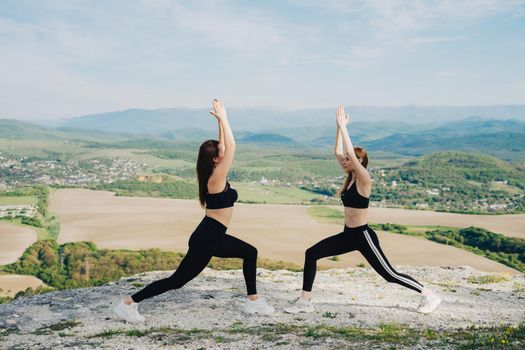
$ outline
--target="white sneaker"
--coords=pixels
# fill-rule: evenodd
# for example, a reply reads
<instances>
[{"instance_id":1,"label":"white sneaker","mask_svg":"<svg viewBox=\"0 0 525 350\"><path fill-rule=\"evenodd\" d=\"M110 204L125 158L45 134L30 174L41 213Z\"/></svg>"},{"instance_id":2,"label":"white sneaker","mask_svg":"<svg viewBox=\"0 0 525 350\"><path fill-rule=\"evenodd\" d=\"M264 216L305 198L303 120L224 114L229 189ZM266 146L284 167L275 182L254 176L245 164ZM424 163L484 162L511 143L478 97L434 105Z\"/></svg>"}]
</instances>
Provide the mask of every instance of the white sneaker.
<instances>
[{"instance_id":1,"label":"white sneaker","mask_svg":"<svg viewBox=\"0 0 525 350\"><path fill-rule=\"evenodd\" d=\"M274 313L275 311L274 307L271 306L266 303L265 299L261 298L256 299L252 301L252 300L247 299L243 307L243 312L249 314L253 314L257 313L263 315L268 315Z\"/></svg>"},{"instance_id":2,"label":"white sneaker","mask_svg":"<svg viewBox=\"0 0 525 350\"><path fill-rule=\"evenodd\" d=\"M311 300L306 300L300 297L299 297L292 306L289 307L283 310L287 313L291 313L294 314L303 312L306 313L310 313L314 311L314 308Z\"/></svg>"},{"instance_id":3,"label":"white sneaker","mask_svg":"<svg viewBox=\"0 0 525 350\"><path fill-rule=\"evenodd\" d=\"M442 300L441 299L440 297L435 294L432 294L428 296L423 296L420 305L417 310L418 312L423 313L430 313L436 309L440 304Z\"/></svg>"},{"instance_id":4,"label":"white sneaker","mask_svg":"<svg viewBox=\"0 0 525 350\"><path fill-rule=\"evenodd\" d=\"M113 312L118 316L128 322L133 323L141 323L145 321L144 316L139 313L138 308L138 303L133 303L129 305L125 304L122 299L113 309Z\"/></svg>"}]
</instances>

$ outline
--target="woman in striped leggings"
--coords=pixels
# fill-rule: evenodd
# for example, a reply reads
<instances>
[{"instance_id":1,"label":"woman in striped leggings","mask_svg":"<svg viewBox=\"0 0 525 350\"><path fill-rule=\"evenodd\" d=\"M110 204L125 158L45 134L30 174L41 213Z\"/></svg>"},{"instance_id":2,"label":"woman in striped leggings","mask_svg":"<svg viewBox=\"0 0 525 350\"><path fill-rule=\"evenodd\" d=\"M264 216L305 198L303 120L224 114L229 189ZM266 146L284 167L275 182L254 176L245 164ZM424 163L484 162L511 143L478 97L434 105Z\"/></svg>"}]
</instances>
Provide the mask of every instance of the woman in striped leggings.
<instances>
[{"instance_id":1,"label":"woman in striped leggings","mask_svg":"<svg viewBox=\"0 0 525 350\"><path fill-rule=\"evenodd\" d=\"M341 198L345 208L345 226L343 232L325 239L306 250L305 257L302 294L293 305L284 311L291 313L306 312L314 311L311 301L311 292L316 272L317 260L325 257L337 255L357 250L364 256L372 267L387 281L399 284L422 294L423 298L418 310L422 313L430 313L440 304L441 300L436 294L411 277L397 272L388 261L380 247L377 235L367 224L367 215L372 183L370 175L367 170L368 159L366 151L361 147L353 147L346 128L349 118L341 105L336 113L337 127L336 140L334 153L347 177L341 191ZM343 154L343 145L345 150Z\"/></svg>"}]
</instances>

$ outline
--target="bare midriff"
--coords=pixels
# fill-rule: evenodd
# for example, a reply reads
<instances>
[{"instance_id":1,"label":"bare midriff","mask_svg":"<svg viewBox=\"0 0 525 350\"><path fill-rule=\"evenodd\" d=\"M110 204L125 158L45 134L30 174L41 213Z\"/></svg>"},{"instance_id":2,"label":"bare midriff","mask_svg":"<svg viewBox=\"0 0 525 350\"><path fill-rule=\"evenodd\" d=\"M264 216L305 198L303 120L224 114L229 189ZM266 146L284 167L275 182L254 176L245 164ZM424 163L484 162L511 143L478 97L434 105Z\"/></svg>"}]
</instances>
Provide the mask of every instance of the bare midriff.
<instances>
[{"instance_id":1,"label":"bare midriff","mask_svg":"<svg viewBox=\"0 0 525 350\"><path fill-rule=\"evenodd\" d=\"M233 213L233 207L227 207L229 208L213 209L206 209L206 213L205 211L206 216L207 216L216 220L222 224L226 227L228 227L232 217Z\"/></svg>"},{"instance_id":2,"label":"bare midriff","mask_svg":"<svg viewBox=\"0 0 525 350\"><path fill-rule=\"evenodd\" d=\"M350 228L362 226L368 223L367 217L368 209L369 208L356 208L346 207L344 208L345 218L345 225Z\"/></svg>"}]
</instances>

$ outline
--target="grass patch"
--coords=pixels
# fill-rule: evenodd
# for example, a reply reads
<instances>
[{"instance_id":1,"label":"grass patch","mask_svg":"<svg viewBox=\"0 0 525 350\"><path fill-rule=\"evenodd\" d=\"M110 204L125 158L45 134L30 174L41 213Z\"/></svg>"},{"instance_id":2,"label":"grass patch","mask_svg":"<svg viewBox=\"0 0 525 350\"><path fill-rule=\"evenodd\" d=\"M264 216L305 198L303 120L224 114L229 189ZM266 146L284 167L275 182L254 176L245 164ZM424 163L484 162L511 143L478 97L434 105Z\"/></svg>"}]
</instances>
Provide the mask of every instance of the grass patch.
<instances>
[{"instance_id":1,"label":"grass patch","mask_svg":"<svg viewBox=\"0 0 525 350\"><path fill-rule=\"evenodd\" d=\"M490 284L495 283L506 282L510 280L507 276L499 274L494 274L492 275L474 276L470 276L466 278L466 282L473 284Z\"/></svg>"},{"instance_id":2,"label":"grass patch","mask_svg":"<svg viewBox=\"0 0 525 350\"><path fill-rule=\"evenodd\" d=\"M143 330L136 329L132 329L132 330L127 331L123 334L130 337L142 337L147 335L148 333L147 331Z\"/></svg>"},{"instance_id":3,"label":"grass patch","mask_svg":"<svg viewBox=\"0 0 525 350\"><path fill-rule=\"evenodd\" d=\"M376 336L384 341L391 343L401 343L405 339L410 338L414 338L417 334L417 330L405 327L399 324L395 323L390 323L386 324L380 324L378 327L379 331ZM420 336L424 336L422 333Z\"/></svg>"},{"instance_id":4,"label":"grass patch","mask_svg":"<svg viewBox=\"0 0 525 350\"><path fill-rule=\"evenodd\" d=\"M376 344L389 345L396 347L401 346L412 346L421 342L431 345L448 345L452 344L457 348L463 349L488 348L492 349L507 348L519 349L523 345L525 326L521 325L517 327L509 326L494 327L483 329L463 329L448 331L438 331L431 329L414 329L397 323L382 324L372 329L349 327L337 327L321 325L307 327L294 325L280 324L270 324L255 328L242 326L242 323L236 323L227 331L230 333L258 335L263 337L268 335L291 334L301 337L311 338L315 340L327 337L357 342L369 341ZM309 343L305 338L301 343Z\"/></svg>"},{"instance_id":5,"label":"grass patch","mask_svg":"<svg viewBox=\"0 0 525 350\"><path fill-rule=\"evenodd\" d=\"M0 196L0 206L17 205L32 205L37 203L39 199L35 196L2 196L4 195Z\"/></svg>"},{"instance_id":6,"label":"grass patch","mask_svg":"<svg viewBox=\"0 0 525 350\"><path fill-rule=\"evenodd\" d=\"M160 182L143 181L135 180L119 180L112 183L97 183L92 185L91 188L97 190L103 190L115 192L117 196L153 197L164 198L173 198L194 199L197 197L198 193L197 185L193 182L182 180L178 180L169 176L158 176Z\"/></svg>"},{"instance_id":7,"label":"grass patch","mask_svg":"<svg viewBox=\"0 0 525 350\"><path fill-rule=\"evenodd\" d=\"M218 336L214 338L214 341L218 343L227 343L231 341L232 339L222 336Z\"/></svg>"},{"instance_id":8,"label":"grass patch","mask_svg":"<svg viewBox=\"0 0 525 350\"><path fill-rule=\"evenodd\" d=\"M311 204L313 201L322 199L321 195L306 190L291 186L287 187L283 186L268 185L264 185L256 183L236 182L233 187L239 192L240 202L253 203L291 204Z\"/></svg>"},{"instance_id":9,"label":"grass patch","mask_svg":"<svg viewBox=\"0 0 525 350\"><path fill-rule=\"evenodd\" d=\"M513 285L513 292L518 293L520 293L525 292L525 288L522 286L520 282L514 282Z\"/></svg>"},{"instance_id":10,"label":"grass patch","mask_svg":"<svg viewBox=\"0 0 525 350\"><path fill-rule=\"evenodd\" d=\"M480 349L523 349L525 346L525 323L518 326L508 326L494 327L482 330L470 329L459 331L454 340L457 345L457 349L463 350Z\"/></svg>"},{"instance_id":11,"label":"grass patch","mask_svg":"<svg viewBox=\"0 0 525 350\"><path fill-rule=\"evenodd\" d=\"M330 223L344 225L344 214L342 211L324 206L313 206L308 208L307 207L307 212L312 218L321 223Z\"/></svg>"},{"instance_id":12,"label":"grass patch","mask_svg":"<svg viewBox=\"0 0 525 350\"><path fill-rule=\"evenodd\" d=\"M45 335L53 333L51 332L62 331L67 329L71 329L81 324L81 322L75 321L65 321L65 320L54 324L39 328L32 332L33 334L40 335Z\"/></svg>"},{"instance_id":13,"label":"grass patch","mask_svg":"<svg viewBox=\"0 0 525 350\"><path fill-rule=\"evenodd\" d=\"M296 344L319 344L314 341L325 338L338 339L346 342L350 345L356 345L391 348L420 346L431 348L448 347L456 349L522 349L525 342L525 323L518 326L502 326L486 328L471 328L450 330L418 329L395 323L380 324L377 328L341 327L322 325L307 326L295 324L271 323L264 323L259 326L247 326L240 322L235 322L229 328L207 329L183 329L166 327L143 329L107 329L102 332L88 337L89 338L109 338L115 336L140 337L148 337L153 340L162 340L167 343L179 344L202 339L212 339L220 343L236 341L230 335L253 336L267 342L282 342L282 335L293 335L299 339L293 340L288 339L286 343L292 347Z\"/></svg>"},{"instance_id":14,"label":"grass patch","mask_svg":"<svg viewBox=\"0 0 525 350\"><path fill-rule=\"evenodd\" d=\"M187 330L175 328L165 327L158 327L160 328L138 329L106 329L99 333L88 336L88 338L110 338L114 336L119 336L121 335L129 337L143 337L148 336L153 337L158 334L169 335L186 335L191 336L200 335L211 334L211 331L202 329L191 329Z\"/></svg>"},{"instance_id":15,"label":"grass patch","mask_svg":"<svg viewBox=\"0 0 525 350\"><path fill-rule=\"evenodd\" d=\"M9 302L13 300L13 298L6 296L0 296L0 304L8 303ZM1 291L1 287L0 289Z\"/></svg>"},{"instance_id":16,"label":"grass patch","mask_svg":"<svg viewBox=\"0 0 525 350\"><path fill-rule=\"evenodd\" d=\"M87 338L110 338L114 336L123 334L124 332L123 330L111 329L105 329L101 332L90 336Z\"/></svg>"}]
</instances>

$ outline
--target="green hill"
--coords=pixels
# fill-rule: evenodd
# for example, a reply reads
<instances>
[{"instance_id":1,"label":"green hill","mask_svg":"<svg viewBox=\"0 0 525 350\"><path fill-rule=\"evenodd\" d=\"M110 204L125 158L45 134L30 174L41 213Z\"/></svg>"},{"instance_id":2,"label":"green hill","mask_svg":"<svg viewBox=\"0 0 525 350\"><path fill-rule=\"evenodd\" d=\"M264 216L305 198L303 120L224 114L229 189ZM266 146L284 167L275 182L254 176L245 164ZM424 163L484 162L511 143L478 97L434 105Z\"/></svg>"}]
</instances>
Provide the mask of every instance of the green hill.
<instances>
[{"instance_id":1,"label":"green hill","mask_svg":"<svg viewBox=\"0 0 525 350\"><path fill-rule=\"evenodd\" d=\"M29 123L21 121L9 119L0 119L0 138L8 139L33 140L59 140L64 139L64 135L60 132L55 130L46 128Z\"/></svg>"},{"instance_id":2,"label":"green hill","mask_svg":"<svg viewBox=\"0 0 525 350\"><path fill-rule=\"evenodd\" d=\"M372 192L372 201L385 201L408 207L420 207L438 210L474 213L484 213L489 211L504 212L525 212L525 171L514 165L490 156L460 152L440 152L427 155L393 168L385 169L381 177L376 177L379 183ZM395 181L398 186L391 186Z\"/></svg>"},{"instance_id":3,"label":"green hill","mask_svg":"<svg viewBox=\"0 0 525 350\"><path fill-rule=\"evenodd\" d=\"M508 181L509 184L525 189L525 173L513 165L506 162L490 156L460 152L440 152L427 155L415 160L409 162L400 168L398 173L401 179L414 183L423 184L427 186L441 186L445 184L452 186L467 185L469 181L473 181L487 184L492 181Z\"/></svg>"},{"instance_id":4,"label":"green hill","mask_svg":"<svg viewBox=\"0 0 525 350\"><path fill-rule=\"evenodd\" d=\"M105 132L103 131L86 129L61 127L59 128L50 128L22 121L9 119L0 119L0 139L46 141L63 141L80 140L113 141L113 142L130 138L130 134ZM137 135L132 136L137 137Z\"/></svg>"},{"instance_id":5,"label":"green hill","mask_svg":"<svg viewBox=\"0 0 525 350\"><path fill-rule=\"evenodd\" d=\"M399 154L417 156L433 152L452 150L459 151L478 152L492 155L507 160L525 160L525 122L513 120L482 120L478 118L469 118L464 120L446 124L430 130L413 133L396 133L380 139L363 143L370 151L387 151L394 152Z\"/></svg>"}]
</instances>

